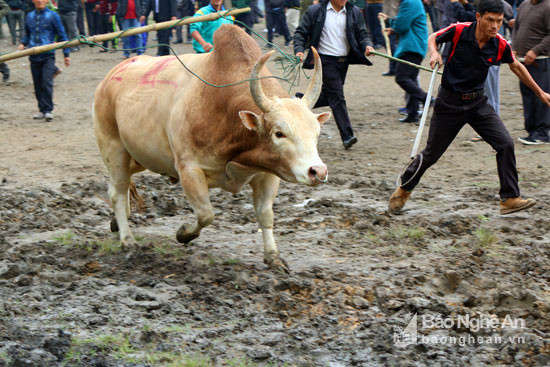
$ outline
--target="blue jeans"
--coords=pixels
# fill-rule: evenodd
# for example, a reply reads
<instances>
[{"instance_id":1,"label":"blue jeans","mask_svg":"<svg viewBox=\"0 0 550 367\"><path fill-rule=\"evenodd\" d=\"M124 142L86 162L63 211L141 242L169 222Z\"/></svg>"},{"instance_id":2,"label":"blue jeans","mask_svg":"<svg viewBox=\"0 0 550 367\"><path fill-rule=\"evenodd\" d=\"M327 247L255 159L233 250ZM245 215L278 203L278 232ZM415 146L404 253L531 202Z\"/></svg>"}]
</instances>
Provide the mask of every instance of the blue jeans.
<instances>
[{"instance_id":1,"label":"blue jeans","mask_svg":"<svg viewBox=\"0 0 550 367\"><path fill-rule=\"evenodd\" d=\"M136 48L137 46L141 46L141 35L135 35L131 36L122 38L124 51L123 54L125 57L129 57L132 48ZM120 19L123 31L124 30L131 28L140 26L138 19ZM137 55L142 55L144 52L144 48L137 48Z\"/></svg>"},{"instance_id":2,"label":"blue jeans","mask_svg":"<svg viewBox=\"0 0 550 367\"><path fill-rule=\"evenodd\" d=\"M365 10L366 12L366 22L371 32L372 40L373 44L377 46L379 45L384 46L385 42L382 34L380 22L378 17L378 13L382 12L383 8L383 3L368 3Z\"/></svg>"}]
</instances>

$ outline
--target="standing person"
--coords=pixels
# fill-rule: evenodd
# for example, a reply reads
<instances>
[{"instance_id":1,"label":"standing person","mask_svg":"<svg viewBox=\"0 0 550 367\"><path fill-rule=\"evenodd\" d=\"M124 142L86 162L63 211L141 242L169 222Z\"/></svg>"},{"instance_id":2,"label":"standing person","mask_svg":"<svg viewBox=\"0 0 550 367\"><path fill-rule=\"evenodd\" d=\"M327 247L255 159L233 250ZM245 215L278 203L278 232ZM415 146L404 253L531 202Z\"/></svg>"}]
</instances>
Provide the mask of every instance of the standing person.
<instances>
[{"instance_id":1,"label":"standing person","mask_svg":"<svg viewBox=\"0 0 550 367\"><path fill-rule=\"evenodd\" d=\"M63 26L67 33L68 38L71 40L75 39L78 35L77 26L77 18L78 4L80 0L59 0L57 10L62 22ZM78 45L77 47L72 47L72 51L79 51Z\"/></svg>"},{"instance_id":2,"label":"standing person","mask_svg":"<svg viewBox=\"0 0 550 367\"><path fill-rule=\"evenodd\" d=\"M392 33L397 33L399 40L394 56L400 59L405 60L420 65L426 53L427 49L428 30L427 26L426 17L423 4L421 0L402 0L397 15L390 20L390 28L387 30ZM427 97L427 93L422 90L418 81L419 68L400 63L396 67L395 81L408 95L408 101L406 106L407 116L399 120L400 122L411 123L419 121L420 117L418 111L420 103L425 101Z\"/></svg>"},{"instance_id":3,"label":"standing person","mask_svg":"<svg viewBox=\"0 0 550 367\"><path fill-rule=\"evenodd\" d=\"M250 12L242 13L235 16L236 23L235 24L240 27L244 29L247 34L251 35L251 30L254 24L253 20L252 7ZM251 7L251 0L232 0L232 6L239 9L247 7Z\"/></svg>"},{"instance_id":4,"label":"standing person","mask_svg":"<svg viewBox=\"0 0 550 367\"><path fill-rule=\"evenodd\" d=\"M78 34L82 36L86 36L86 34L84 24L84 1L86 0L78 0L78 4L76 21L78 32Z\"/></svg>"},{"instance_id":5,"label":"standing person","mask_svg":"<svg viewBox=\"0 0 550 367\"><path fill-rule=\"evenodd\" d=\"M285 16L289 32L292 37L295 31L299 24L300 18L300 0L286 0L286 8L287 8Z\"/></svg>"},{"instance_id":6,"label":"standing person","mask_svg":"<svg viewBox=\"0 0 550 367\"><path fill-rule=\"evenodd\" d=\"M231 19L223 17L213 21L192 23L191 26L191 35L193 39L193 49L198 53L205 53L210 52L213 48L213 36L215 31L223 24L233 24L233 16ZM194 16L200 16L225 10L223 4L223 0L211 0L209 5L200 8Z\"/></svg>"},{"instance_id":7,"label":"standing person","mask_svg":"<svg viewBox=\"0 0 550 367\"><path fill-rule=\"evenodd\" d=\"M12 40L12 45L17 45L21 41L23 29L24 19L24 12L23 10L24 4L22 0L7 0L10 10L7 15L7 20Z\"/></svg>"},{"instance_id":8,"label":"standing person","mask_svg":"<svg viewBox=\"0 0 550 367\"><path fill-rule=\"evenodd\" d=\"M372 39L373 47L376 49L384 47L385 44L381 29L380 20L379 22L378 14L382 12L383 8L384 0L366 0L367 3L365 7L365 20L368 28L369 28Z\"/></svg>"},{"instance_id":9,"label":"standing person","mask_svg":"<svg viewBox=\"0 0 550 367\"><path fill-rule=\"evenodd\" d=\"M366 57L367 53L374 51L369 40L364 20L359 9L345 0L324 0L319 3L309 7L296 30L294 37L294 54L303 61L306 45L315 47L319 52L322 64L323 76L322 92L314 107L330 106L337 124L344 147L348 149L356 143L357 139L354 134L347 110L343 88L349 64L356 64L373 65ZM313 69L313 55L310 51L305 59L303 67L307 69Z\"/></svg>"},{"instance_id":10,"label":"standing person","mask_svg":"<svg viewBox=\"0 0 550 367\"><path fill-rule=\"evenodd\" d=\"M3 77L3 82L5 85L9 85L10 74L10 70L6 63L0 63L0 73L2 73ZM4 0L0 0L0 28L1 26L2 17L8 14L10 10L9 6Z\"/></svg>"},{"instance_id":11,"label":"standing person","mask_svg":"<svg viewBox=\"0 0 550 367\"><path fill-rule=\"evenodd\" d=\"M192 0L177 0L177 10L176 15L178 19L189 17L193 16L194 12L194 4ZM177 39L175 43L183 43L182 30L183 26L177 26L176 29L176 35ZM190 25L188 23L186 26L187 34L185 43L191 43L192 41L190 29Z\"/></svg>"},{"instance_id":12,"label":"standing person","mask_svg":"<svg viewBox=\"0 0 550 367\"><path fill-rule=\"evenodd\" d=\"M100 23L99 4L99 0L86 0L85 5L85 13L88 26L88 32L89 36L93 36L99 34L100 34Z\"/></svg>"},{"instance_id":13,"label":"standing person","mask_svg":"<svg viewBox=\"0 0 550 367\"><path fill-rule=\"evenodd\" d=\"M59 15L47 8L46 5L49 0L33 0L36 9L28 14L25 24L25 34L19 47L19 50L23 50L27 47L35 47L53 43L57 40L61 42L68 40ZM54 107L53 102L53 78L56 70L55 63L55 50L43 53L29 56L30 63L36 97L38 102L39 113L33 116L34 119L44 119L49 122L53 120L52 112ZM69 67L70 63L70 52L69 48L63 49L65 67Z\"/></svg>"},{"instance_id":14,"label":"standing person","mask_svg":"<svg viewBox=\"0 0 550 367\"><path fill-rule=\"evenodd\" d=\"M142 5L140 0L119 0L116 15L120 21L122 26L122 30L138 27L140 26L138 19L143 14ZM130 58L130 49L133 48L141 46L141 44L138 45L138 40L141 40L141 35L134 35L123 38L123 58ZM144 51L142 47L136 50L138 55L142 55Z\"/></svg>"},{"instance_id":15,"label":"standing person","mask_svg":"<svg viewBox=\"0 0 550 367\"><path fill-rule=\"evenodd\" d=\"M523 62L531 76L541 87L545 91L550 91L550 58L535 59L541 56L550 56L550 0L526 0L520 5L514 26L513 39L512 43L514 51L519 57L524 58ZM523 102L525 127L529 136L518 139L524 144L529 145L550 143L550 108L539 101L538 96L522 81L520 87Z\"/></svg>"},{"instance_id":16,"label":"standing person","mask_svg":"<svg viewBox=\"0 0 550 367\"><path fill-rule=\"evenodd\" d=\"M140 17L140 21L144 21L148 16L151 11L153 11L153 15L155 22L162 22L172 20L176 20L176 12L177 8L176 4L176 0L149 0L144 10L144 15ZM172 28L159 30L157 32L157 40L159 44L157 51L157 56L170 55L170 36Z\"/></svg>"},{"instance_id":17,"label":"standing person","mask_svg":"<svg viewBox=\"0 0 550 367\"><path fill-rule=\"evenodd\" d=\"M100 27L100 33L106 33L115 32L116 28L115 16L118 4L118 0L99 0ZM99 51L101 52L107 52L106 47L107 49L110 41L104 41L103 46L104 48ZM111 44L113 49L117 49L117 40L111 40Z\"/></svg>"},{"instance_id":18,"label":"standing person","mask_svg":"<svg viewBox=\"0 0 550 367\"><path fill-rule=\"evenodd\" d=\"M291 39L287 24L285 15L284 11L285 5L285 0L265 0L266 20L266 26L268 30L268 42L265 48L272 48L273 34L273 28L275 28L279 34L283 35L285 39L285 46L289 46Z\"/></svg>"},{"instance_id":19,"label":"standing person","mask_svg":"<svg viewBox=\"0 0 550 367\"><path fill-rule=\"evenodd\" d=\"M500 214L507 214L533 207L536 202L532 199L522 199L520 195L513 140L499 117L487 102L487 98L483 93L483 87L490 64L508 63L512 72L535 93L545 104L550 106L550 94L543 92L520 62L516 60L507 41L497 33L503 23L504 11L502 0L481 0L477 8L476 22L454 24L429 36L430 65L442 64L442 59L437 49L437 44L451 41L451 51L443 73L441 86L430 123L428 140L425 148L413 161L401 176L401 184L389 198L389 213L399 212L403 207L426 170L438 160L462 128L467 122L495 150L500 186Z\"/></svg>"}]
</instances>

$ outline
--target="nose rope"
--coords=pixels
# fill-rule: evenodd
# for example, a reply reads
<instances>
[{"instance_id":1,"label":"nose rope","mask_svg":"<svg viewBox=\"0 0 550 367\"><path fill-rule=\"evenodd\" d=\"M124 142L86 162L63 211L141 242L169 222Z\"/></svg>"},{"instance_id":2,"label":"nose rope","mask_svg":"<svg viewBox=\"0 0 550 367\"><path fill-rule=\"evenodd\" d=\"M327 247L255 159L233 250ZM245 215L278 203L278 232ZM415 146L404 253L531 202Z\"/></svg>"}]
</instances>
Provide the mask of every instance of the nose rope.
<instances>
[{"instance_id":1,"label":"nose rope","mask_svg":"<svg viewBox=\"0 0 550 367\"><path fill-rule=\"evenodd\" d=\"M327 183L328 181L328 172L327 174L325 178L325 179L322 180L318 178L317 174L316 172L314 176L316 180L322 183Z\"/></svg>"}]
</instances>

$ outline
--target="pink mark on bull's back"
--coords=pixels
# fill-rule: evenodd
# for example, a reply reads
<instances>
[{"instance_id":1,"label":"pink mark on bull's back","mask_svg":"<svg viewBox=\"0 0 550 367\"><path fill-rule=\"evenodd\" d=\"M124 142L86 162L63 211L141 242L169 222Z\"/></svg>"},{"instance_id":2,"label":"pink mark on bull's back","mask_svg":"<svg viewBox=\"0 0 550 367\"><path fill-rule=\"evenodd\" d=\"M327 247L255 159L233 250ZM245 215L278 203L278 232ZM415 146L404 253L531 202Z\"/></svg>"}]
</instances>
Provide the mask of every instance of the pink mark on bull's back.
<instances>
[{"instance_id":1,"label":"pink mark on bull's back","mask_svg":"<svg viewBox=\"0 0 550 367\"><path fill-rule=\"evenodd\" d=\"M168 66L168 64L174 61L176 59L173 57L167 58L157 61L153 67L148 71L144 75L141 80L140 84L145 85L149 84L153 87L155 87L156 83L163 84L168 84L177 87L177 83L169 80L161 79L157 79L159 73Z\"/></svg>"},{"instance_id":2,"label":"pink mark on bull's back","mask_svg":"<svg viewBox=\"0 0 550 367\"><path fill-rule=\"evenodd\" d=\"M136 59L135 57L125 61L119 65L119 70L112 76L110 80L122 81L122 76L120 76L121 73L127 69L130 65L132 63L136 61Z\"/></svg>"}]
</instances>

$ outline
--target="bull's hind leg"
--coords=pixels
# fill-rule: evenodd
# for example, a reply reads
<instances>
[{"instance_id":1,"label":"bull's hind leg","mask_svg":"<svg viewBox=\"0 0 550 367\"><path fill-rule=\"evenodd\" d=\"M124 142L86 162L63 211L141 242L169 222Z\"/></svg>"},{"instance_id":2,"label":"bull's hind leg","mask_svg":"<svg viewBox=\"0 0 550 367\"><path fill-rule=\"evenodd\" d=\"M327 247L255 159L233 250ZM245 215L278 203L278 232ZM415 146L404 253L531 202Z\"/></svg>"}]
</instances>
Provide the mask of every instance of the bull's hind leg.
<instances>
[{"instance_id":1,"label":"bull's hind leg","mask_svg":"<svg viewBox=\"0 0 550 367\"><path fill-rule=\"evenodd\" d=\"M262 232L264 247L264 262L271 268L284 271L289 272L288 266L284 260L280 258L278 249L273 236L273 218L274 218L272 206L278 192L280 179L272 174L264 173L255 177L250 183L253 190L253 201L257 219Z\"/></svg>"},{"instance_id":2,"label":"bull's hind leg","mask_svg":"<svg viewBox=\"0 0 550 367\"><path fill-rule=\"evenodd\" d=\"M213 221L214 215L210 201L209 196L207 180L204 173L200 167L188 164L184 165L181 164L178 170L181 182L185 195L193 209L196 219L196 223L189 225L182 225L178 231L176 237L178 242L183 243L188 243L199 236L201 229L207 226Z\"/></svg>"}]
</instances>

